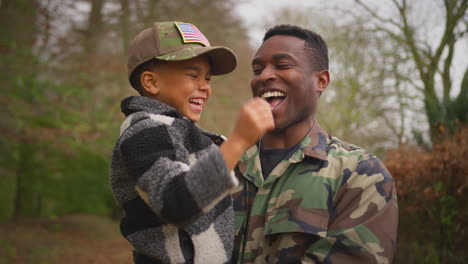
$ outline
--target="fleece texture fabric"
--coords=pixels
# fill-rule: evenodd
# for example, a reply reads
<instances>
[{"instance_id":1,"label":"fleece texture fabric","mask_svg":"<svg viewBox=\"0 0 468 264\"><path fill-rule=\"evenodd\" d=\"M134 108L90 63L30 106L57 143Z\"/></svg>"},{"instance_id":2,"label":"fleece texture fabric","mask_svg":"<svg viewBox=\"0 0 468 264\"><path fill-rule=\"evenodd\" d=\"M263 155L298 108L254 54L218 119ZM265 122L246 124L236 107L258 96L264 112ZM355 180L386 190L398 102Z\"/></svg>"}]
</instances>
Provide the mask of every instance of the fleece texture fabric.
<instances>
[{"instance_id":1,"label":"fleece texture fabric","mask_svg":"<svg viewBox=\"0 0 468 264\"><path fill-rule=\"evenodd\" d=\"M234 233L234 216L230 192L239 184L232 171L228 170L218 146L224 141L224 137L204 130L169 106L156 100L140 96L132 96L123 100L121 104L122 111L127 117L120 128L120 136L113 150L110 175L110 181L114 197L119 205L123 208L124 215L121 221L121 232L134 248L134 259L136 263L229 263L231 259Z\"/></svg>"}]
</instances>

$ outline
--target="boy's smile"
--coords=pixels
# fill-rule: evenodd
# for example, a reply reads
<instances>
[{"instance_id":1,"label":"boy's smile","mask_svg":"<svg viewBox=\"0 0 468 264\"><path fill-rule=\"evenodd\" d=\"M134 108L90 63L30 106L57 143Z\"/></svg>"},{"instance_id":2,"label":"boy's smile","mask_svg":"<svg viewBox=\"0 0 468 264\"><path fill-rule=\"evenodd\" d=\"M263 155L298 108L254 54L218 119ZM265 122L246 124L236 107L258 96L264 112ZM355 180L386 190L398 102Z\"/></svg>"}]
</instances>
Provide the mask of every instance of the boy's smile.
<instances>
[{"instance_id":1,"label":"boy's smile","mask_svg":"<svg viewBox=\"0 0 468 264\"><path fill-rule=\"evenodd\" d=\"M153 95L152 97L175 108L179 112L189 119L195 122L199 121L203 107L211 95L211 90L210 81L211 77L209 59L205 56L200 56L192 59L181 61L168 61L163 64L155 71L156 79L157 94Z\"/></svg>"}]
</instances>

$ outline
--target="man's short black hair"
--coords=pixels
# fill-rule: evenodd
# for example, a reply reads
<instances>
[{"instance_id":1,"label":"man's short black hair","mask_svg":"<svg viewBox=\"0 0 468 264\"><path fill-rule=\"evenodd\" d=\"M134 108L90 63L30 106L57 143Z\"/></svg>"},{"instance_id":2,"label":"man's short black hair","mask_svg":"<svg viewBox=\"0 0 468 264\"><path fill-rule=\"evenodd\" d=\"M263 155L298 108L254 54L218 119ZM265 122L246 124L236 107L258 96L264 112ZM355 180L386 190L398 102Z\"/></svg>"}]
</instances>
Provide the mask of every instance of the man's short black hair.
<instances>
[{"instance_id":1,"label":"man's short black hair","mask_svg":"<svg viewBox=\"0 0 468 264\"><path fill-rule=\"evenodd\" d=\"M282 35L293 36L305 40L305 50L309 53L313 68L314 70L319 71L324 70L328 70L329 66L328 57L328 51L327 46L325 42L320 35L310 30L306 29L293 25L285 24L281 24L283 25L278 25L271 28L264 34L263 42L272 37L276 35Z\"/></svg>"},{"instance_id":2,"label":"man's short black hair","mask_svg":"<svg viewBox=\"0 0 468 264\"><path fill-rule=\"evenodd\" d=\"M141 64L137 67L135 69L131 75L129 79L131 85L134 89L138 91L140 95L144 95L143 92L143 88L140 81L141 74L146 71L154 71L157 67L157 66L162 64L165 62L160 60L155 59L151 59Z\"/></svg>"}]
</instances>

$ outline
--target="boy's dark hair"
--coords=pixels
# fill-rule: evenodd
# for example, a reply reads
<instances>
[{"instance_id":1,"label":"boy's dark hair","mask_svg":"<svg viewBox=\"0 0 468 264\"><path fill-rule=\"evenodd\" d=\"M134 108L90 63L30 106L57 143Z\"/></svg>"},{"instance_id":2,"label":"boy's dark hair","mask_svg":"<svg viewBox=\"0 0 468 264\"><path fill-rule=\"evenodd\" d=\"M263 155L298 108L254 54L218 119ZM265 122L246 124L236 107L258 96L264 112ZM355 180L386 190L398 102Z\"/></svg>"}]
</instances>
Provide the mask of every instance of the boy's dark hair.
<instances>
[{"instance_id":1,"label":"boy's dark hair","mask_svg":"<svg viewBox=\"0 0 468 264\"><path fill-rule=\"evenodd\" d=\"M315 70L319 71L324 70L328 70L329 66L328 57L328 51L327 46L325 42L320 35L312 31L294 25L282 24L283 25L278 25L271 28L264 34L263 42L272 37L276 35L282 35L293 36L305 40L305 50L309 53L311 60L311 64Z\"/></svg>"},{"instance_id":2,"label":"boy's dark hair","mask_svg":"<svg viewBox=\"0 0 468 264\"><path fill-rule=\"evenodd\" d=\"M129 79L131 86L136 90L137 90L140 95L144 95L143 90L143 88L140 81L141 74L146 71L153 71L160 65L164 63L164 61L159 60L155 59L151 59L139 65L132 73Z\"/></svg>"}]
</instances>

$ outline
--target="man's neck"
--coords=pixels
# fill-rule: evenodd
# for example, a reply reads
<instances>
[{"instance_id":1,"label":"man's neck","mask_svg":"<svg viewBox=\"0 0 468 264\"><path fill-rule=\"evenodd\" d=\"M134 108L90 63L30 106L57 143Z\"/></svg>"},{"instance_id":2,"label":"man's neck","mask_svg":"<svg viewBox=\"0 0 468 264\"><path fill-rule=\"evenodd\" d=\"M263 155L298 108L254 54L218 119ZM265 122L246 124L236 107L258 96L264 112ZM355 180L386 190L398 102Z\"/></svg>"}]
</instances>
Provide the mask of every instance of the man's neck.
<instances>
[{"instance_id":1,"label":"man's neck","mask_svg":"<svg viewBox=\"0 0 468 264\"><path fill-rule=\"evenodd\" d=\"M309 120L305 120L301 122L295 124L283 130L279 131L272 131L267 133L263 136L261 141L262 147L269 148L287 148L295 145L302 141L302 140L308 133L313 127L315 123L315 119L311 119Z\"/></svg>"}]
</instances>

